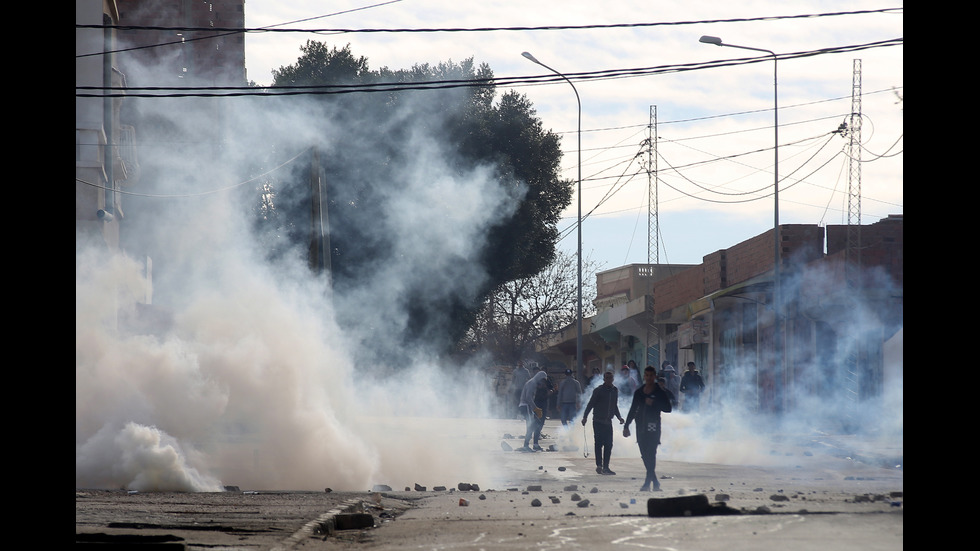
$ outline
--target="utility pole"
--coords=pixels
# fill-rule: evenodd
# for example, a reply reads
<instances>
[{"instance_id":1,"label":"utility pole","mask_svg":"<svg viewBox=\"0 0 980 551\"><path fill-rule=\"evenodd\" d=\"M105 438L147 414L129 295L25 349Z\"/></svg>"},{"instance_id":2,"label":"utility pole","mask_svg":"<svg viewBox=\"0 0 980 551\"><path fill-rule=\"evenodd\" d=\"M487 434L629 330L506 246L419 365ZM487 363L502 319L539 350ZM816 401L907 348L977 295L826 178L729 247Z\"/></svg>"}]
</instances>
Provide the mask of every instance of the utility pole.
<instances>
[{"instance_id":1,"label":"utility pole","mask_svg":"<svg viewBox=\"0 0 980 551\"><path fill-rule=\"evenodd\" d=\"M852 87L852 107L850 115L848 133L849 137L848 148L849 165L848 180L848 213L844 271L848 296L859 296L862 287L861 276L861 135L862 119L861 60L856 58L853 62ZM848 416L853 424L861 421L855 418L857 405L860 400L862 385L869 383L861 378L862 337L861 331L853 331L856 337L847 355L844 389L847 393L848 403L851 407Z\"/></svg>"},{"instance_id":2,"label":"utility pole","mask_svg":"<svg viewBox=\"0 0 980 551\"><path fill-rule=\"evenodd\" d=\"M645 311L647 323L646 348L646 365L654 365L659 362L652 357L651 351L655 339L659 340L659 335L655 323L655 312L653 295L655 270L654 266L659 266L659 224L657 158L656 152L657 136L657 106L650 106L647 155L648 193L648 244Z\"/></svg>"},{"instance_id":3,"label":"utility pole","mask_svg":"<svg viewBox=\"0 0 980 551\"><path fill-rule=\"evenodd\" d=\"M328 275L331 268L329 238L325 229L325 222L327 214L323 199L324 194L320 166L318 149L315 145L312 149L310 176L311 212L309 267L318 275L322 275L325 271Z\"/></svg>"}]
</instances>

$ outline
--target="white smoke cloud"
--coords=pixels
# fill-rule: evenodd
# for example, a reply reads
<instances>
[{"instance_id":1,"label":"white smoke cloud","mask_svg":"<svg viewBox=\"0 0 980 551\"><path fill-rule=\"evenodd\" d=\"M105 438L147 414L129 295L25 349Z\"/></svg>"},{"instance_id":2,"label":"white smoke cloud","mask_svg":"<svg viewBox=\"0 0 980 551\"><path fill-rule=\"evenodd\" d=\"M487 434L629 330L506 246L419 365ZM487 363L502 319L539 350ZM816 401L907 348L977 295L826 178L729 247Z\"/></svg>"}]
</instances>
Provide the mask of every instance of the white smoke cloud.
<instances>
[{"instance_id":1,"label":"white smoke cloud","mask_svg":"<svg viewBox=\"0 0 980 551\"><path fill-rule=\"evenodd\" d=\"M272 263L252 230L246 187L235 186L242 166L269 152L286 160L314 144L324 148L351 137L330 127L331 117L313 104L294 102L301 108L285 110L286 102L273 101L222 103L227 130L215 135L214 104L151 100L139 102L145 118L183 138L166 143L152 143L141 153L147 196L123 196L128 252L114 255L76 240L76 486L149 490L214 491L227 484L251 489L364 490L378 483L400 484L490 480L495 470L485 451L458 446L459 438L439 417L479 419L489 412L488 386L474 366L438 365L428 351L405 349L398 365L357 365L359 348L381 342L405 329L404 290L415 285L439 294L467 296L485 277L476 259L487 228L516 205L514 192L504 192L484 167L462 172L432 137L418 131L407 144L401 182L391 184L385 225L391 250L349 295L332 296L326 279L307 270L300 250ZM154 307L170 314L166 330L143 331L133 323L150 284L142 275L144 248L152 258ZM378 129L376 140L384 140L383 122L364 120L365 127ZM358 323L340 326L337 314L341 309Z\"/></svg>"}]
</instances>

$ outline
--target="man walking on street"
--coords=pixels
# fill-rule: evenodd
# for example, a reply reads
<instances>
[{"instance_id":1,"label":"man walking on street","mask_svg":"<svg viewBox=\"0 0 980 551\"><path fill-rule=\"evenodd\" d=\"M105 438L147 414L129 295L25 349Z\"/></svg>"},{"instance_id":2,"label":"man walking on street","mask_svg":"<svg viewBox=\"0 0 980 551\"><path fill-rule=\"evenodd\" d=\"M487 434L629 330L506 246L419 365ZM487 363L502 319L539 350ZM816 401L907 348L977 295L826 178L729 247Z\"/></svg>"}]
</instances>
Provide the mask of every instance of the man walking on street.
<instances>
[{"instance_id":1,"label":"man walking on street","mask_svg":"<svg viewBox=\"0 0 980 551\"><path fill-rule=\"evenodd\" d=\"M655 472L657 448L661 442L661 412L668 413L672 411L672 395L666 388L664 379L657 376L654 366L647 366L644 375L644 384L634 393L623 431L623 437L630 437L629 424L636 419L637 440L646 472L646 477L640 491L660 491L660 484Z\"/></svg>"},{"instance_id":2,"label":"man walking on street","mask_svg":"<svg viewBox=\"0 0 980 551\"><path fill-rule=\"evenodd\" d=\"M583 414L582 423L585 427L590 411L593 412L593 423L595 447L596 472L600 474L614 475L617 474L609 469L613 439L612 417L616 417L622 425L624 420L620 413L618 406L618 390L614 384L614 374L610 371L606 371L603 375L603 384L596 387L593 392Z\"/></svg>"}]
</instances>

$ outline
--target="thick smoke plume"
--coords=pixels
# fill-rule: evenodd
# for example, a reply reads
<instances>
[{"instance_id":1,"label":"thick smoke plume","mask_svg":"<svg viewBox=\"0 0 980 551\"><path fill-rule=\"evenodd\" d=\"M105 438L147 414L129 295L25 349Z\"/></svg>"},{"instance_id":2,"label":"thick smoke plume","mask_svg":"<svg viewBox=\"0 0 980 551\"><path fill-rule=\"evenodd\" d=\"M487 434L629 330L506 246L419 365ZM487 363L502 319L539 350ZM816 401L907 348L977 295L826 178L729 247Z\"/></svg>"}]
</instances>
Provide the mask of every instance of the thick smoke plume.
<instances>
[{"instance_id":1,"label":"thick smoke plume","mask_svg":"<svg viewBox=\"0 0 980 551\"><path fill-rule=\"evenodd\" d=\"M146 490L215 491L226 485L255 489L366 490L379 483L396 487L417 482L430 486L461 480L487 484L494 472L485 452L458 445L460 436L438 419L447 418L481 419L490 411L488 383L474 366L440 364L431 350L405 348L390 365L364 364L371 346L384 346L405 332L408 320L405 289L424 290L435 303L448 297L472 297L485 276L478 258L487 229L511 212L521 191L502 189L488 167L461 168L433 134L439 126L413 128L409 139L386 145L386 129L405 120L376 120L365 111L356 130L330 126L338 118L319 102L238 99L209 100L149 99L132 105L152 138L141 152L142 184L122 197L124 253L112 254L76 235L76 486ZM291 185L308 185L291 158L309 164L311 145L326 151L363 139L362 157L350 163L384 164L370 152L399 149L398 181L374 182L386 197L373 209L380 217L364 227L376 227L373 265L344 296L332 296L328 278L307 268L304 246L283 246L282 235L256 224L256 183L240 183L268 169L284 201ZM140 305L152 295L152 310Z\"/></svg>"}]
</instances>

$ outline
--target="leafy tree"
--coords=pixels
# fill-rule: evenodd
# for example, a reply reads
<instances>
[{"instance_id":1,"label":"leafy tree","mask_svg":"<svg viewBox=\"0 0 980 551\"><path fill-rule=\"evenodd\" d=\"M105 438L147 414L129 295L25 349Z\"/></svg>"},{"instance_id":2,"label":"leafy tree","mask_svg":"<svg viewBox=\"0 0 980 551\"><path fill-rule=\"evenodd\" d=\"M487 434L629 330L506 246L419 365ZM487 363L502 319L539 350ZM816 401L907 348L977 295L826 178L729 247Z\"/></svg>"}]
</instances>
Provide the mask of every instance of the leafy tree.
<instances>
[{"instance_id":1,"label":"leafy tree","mask_svg":"<svg viewBox=\"0 0 980 551\"><path fill-rule=\"evenodd\" d=\"M389 308L408 313L399 334L386 336L387 349L369 344L382 357L401 354L403 347L421 342L435 344L441 352L449 352L466 332L489 293L507 282L535 275L554 261L559 213L571 202L572 182L559 178L561 154L559 136L545 129L526 96L510 91L497 98L492 71L485 63L477 67L471 58L460 63L418 64L407 70L370 70L366 58L353 56L349 45L340 49L310 40L296 63L273 72L275 86L364 85L361 93L323 94L312 100L323 115L324 134L343 135L320 150L320 161L327 184L332 283L335 297L361 296L370 285L378 282L369 275L404 264L396 240L402 237L390 221L398 193L412 184L405 168L414 164L412 147L422 137L436 140L446 162L460 179L491 166L486 193L502 191L514 199L511 211L503 213L483 234L484 242L473 244L476 254L459 261L479 265L486 277L451 289L430 280L401 281L405 287ZM283 182L271 194L278 200L279 219L303 219L309 200L303 185L293 185L308 172L300 169L290 183ZM340 309L352 317L341 322L365 326L372 324L366 317L380 314ZM309 237L303 231L282 232L294 248ZM406 83L403 90L368 86L380 83ZM422 247L417 255L433 254ZM469 278L461 269L459 279Z\"/></svg>"}]
</instances>

